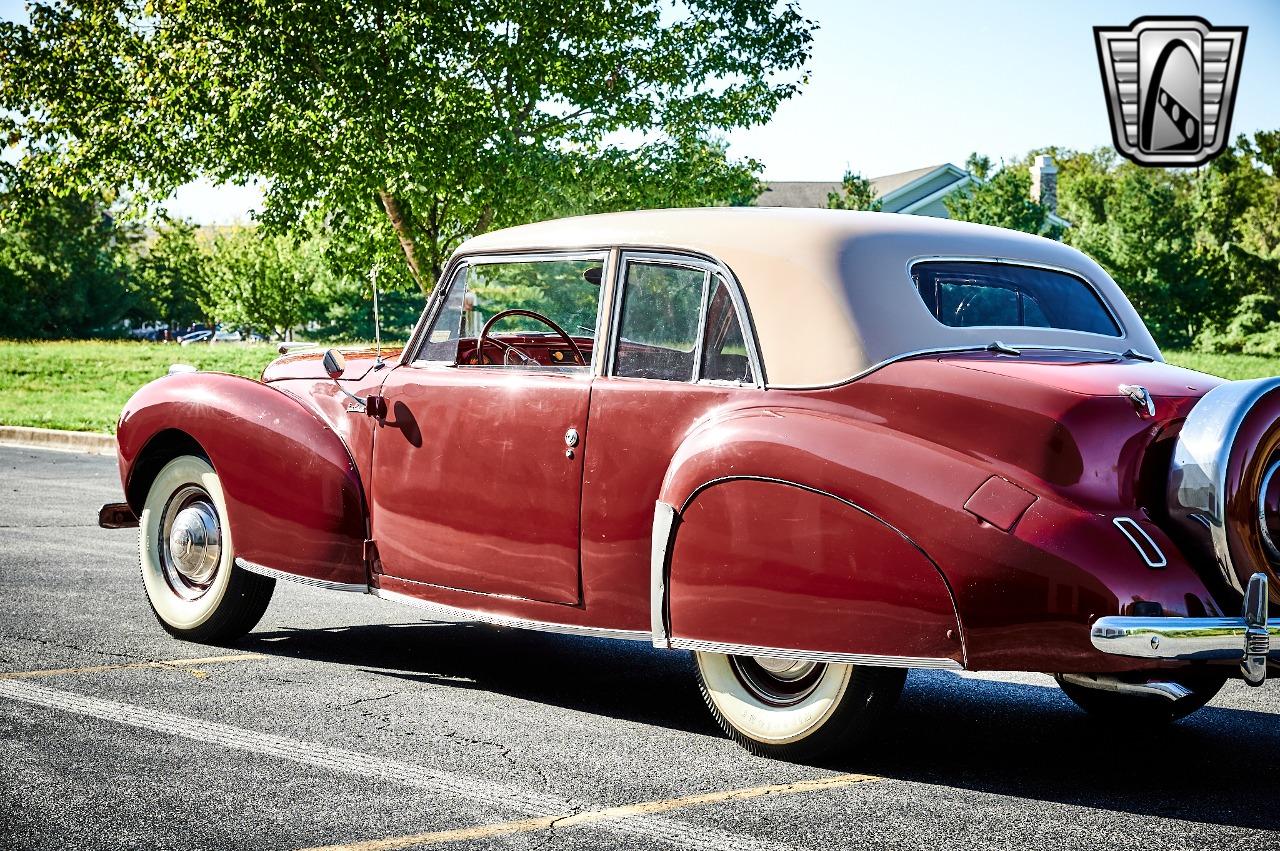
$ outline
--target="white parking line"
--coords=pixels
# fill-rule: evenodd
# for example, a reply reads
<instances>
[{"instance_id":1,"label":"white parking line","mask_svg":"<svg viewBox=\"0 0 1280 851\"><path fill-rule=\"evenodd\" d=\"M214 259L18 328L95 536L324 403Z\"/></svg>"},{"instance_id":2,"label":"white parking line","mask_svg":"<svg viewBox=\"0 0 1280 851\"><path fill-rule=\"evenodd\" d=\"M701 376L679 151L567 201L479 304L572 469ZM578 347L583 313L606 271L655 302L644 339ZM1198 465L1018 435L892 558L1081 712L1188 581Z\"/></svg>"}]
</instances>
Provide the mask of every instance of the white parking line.
<instances>
[{"instance_id":1,"label":"white parking line","mask_svg":"<svg viewBox=\"0 0 1280 851\"><path fill-rule=\"evenodd\" d=\"M587 804L501 784L464 777L421 766L347 750L56 689L21 680L0 680L0 696L28 703L247 752L261 754L317 767L334 773L386 779L412 787L453 795L480 805L536 817L567 816L597 809ZM649 840L661 840L683 848L713 851L776 850L783 846L640 812L633 817L601 823L609 829Z\"/></svg>"}]
</instances>

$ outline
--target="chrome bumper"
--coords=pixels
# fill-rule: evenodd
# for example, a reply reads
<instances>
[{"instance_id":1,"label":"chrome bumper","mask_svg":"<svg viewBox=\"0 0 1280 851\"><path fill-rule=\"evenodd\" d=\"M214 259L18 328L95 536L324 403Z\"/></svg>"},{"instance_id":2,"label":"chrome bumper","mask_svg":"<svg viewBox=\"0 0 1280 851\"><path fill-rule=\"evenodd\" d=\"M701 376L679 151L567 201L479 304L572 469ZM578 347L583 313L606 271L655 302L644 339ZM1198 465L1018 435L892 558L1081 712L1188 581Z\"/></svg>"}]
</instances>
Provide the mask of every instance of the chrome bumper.
<instances>
[{"instance_id":1,"label":"chrome bumper","mask_svg":"<svg viewBox=\"0 0 1280 851\"><path fill-rule=\"evenodd\" d=\"M1197 618L1108 616L1097 620L1090 631L1093 647L1105 653L1133 658L1178 661L1238 661L1245 680L1252 685L1260 685L1265 679L1268 658L1280 662L1280 625L1269 625L1267 621L1268 578L1261 573L1253 575L1246 590L1242 616L1238 618L1216 617Z\"/></svg>"}]
</instances>

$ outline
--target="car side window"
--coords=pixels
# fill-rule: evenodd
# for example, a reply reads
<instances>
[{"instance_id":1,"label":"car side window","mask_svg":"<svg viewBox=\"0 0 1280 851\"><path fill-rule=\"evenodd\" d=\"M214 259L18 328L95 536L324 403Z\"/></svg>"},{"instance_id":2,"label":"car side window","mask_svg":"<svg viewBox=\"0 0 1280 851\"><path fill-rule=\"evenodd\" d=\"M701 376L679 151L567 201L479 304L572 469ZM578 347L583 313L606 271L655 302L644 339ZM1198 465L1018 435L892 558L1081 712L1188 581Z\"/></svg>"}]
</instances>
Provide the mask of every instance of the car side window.
<instances>
[{"instance_id":1,"label":"car side window","mask_svg":"<svg viewBox=\"0 0 1280 851\"><path fill-rule=\"evenodd\" d=\"M751 384L756 380L749 357L740 317L734 304L728 284L719 274L712 278L712 291L707 310L701 362L701 378Z\"/></svg>"},{"instance_id":2,"label":"car side window","mask_svg":"<svg viewBox=\"0 0 1280 851\"><path fill-rule=\"evenodd\" d=\"M467 271L467 267L462 266L455 274L448 285L441 308L417 355L418 360L436 362L455 362L459 340L461 336L463 313L462 309Z\"/></svg>"},{"instance_id":3,"label":"car side window","mask_svg":"<svg viewBox=\"0 0 1280 851\"><path fill-rule=\"evenodd\" d=\"M911 269L917 290L926 307L939 323L952 327L1030 327L1062 329L1120 337L1121 330L1096 291L1078 276L1056 270L1005 263L974 261L930 261L919 262Z\"/></svg>"},{"instance_id":4,"label":"car side window","mask_svg":"<svg viewBox=\"0 0 1280 851\"><path fill-rule=\"evenodd\" d=\"M470 262L455 275L417 359L463 366L554 367L585 367L592 360L603 259L547 259L505 262ZM479 337L487 325L488 332L482 345Z\"/></svg>"},{"instance_id":5,"label":"car side window","mask_svg":"<svg viewBox=\"0 0 1280 851\"><path fill-rule=\"evenodd\" d=\"M699 268L642 261L629 261L625 268L617 345L613 368L614 376L676 381L692 381L706 272Z\"/></svg>"}]
</instances>

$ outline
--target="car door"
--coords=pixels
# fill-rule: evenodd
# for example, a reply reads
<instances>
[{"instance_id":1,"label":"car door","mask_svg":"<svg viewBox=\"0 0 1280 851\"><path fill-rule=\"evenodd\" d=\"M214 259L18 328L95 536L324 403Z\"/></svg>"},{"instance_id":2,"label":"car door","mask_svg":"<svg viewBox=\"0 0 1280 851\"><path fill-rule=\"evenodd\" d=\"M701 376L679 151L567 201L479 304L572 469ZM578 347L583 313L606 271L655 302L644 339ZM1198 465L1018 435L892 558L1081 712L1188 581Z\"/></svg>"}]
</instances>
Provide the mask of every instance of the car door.
<instances>
[{"instance_id":1,"label":"car door","mask_svg":"<svg viewBox=\"0 0 1280 851\"><path fill-rule=\"evenodd\" d=\"M660 251L626 251L621 256L613 327L613 349L591 392L591 440L596 449L585 460L582 513L582 558L585 595L589 606L621 601L618 625L635 629L650 628L650 553L654 505L673 457L688 434L722 407L763 401L761 371L742 296L726 270L705 259Z\"/></svg>"},{"instance_id":2,"label":"car door","mask_svg":"<svg viewBox=\"0 0 1280 851\"><path fill-rule=\"evenodd\" d=\"M607 253L471 258L454 273L416 352L383 383L388 416L374 439L372 528L383 574L430 585L558 603L579 602L579 517L595 330L599 319L600 279ZM572 344L550 326L528 314L545 316L566 332ZM480 347L476 338L487 324L491 341ZM498 315L509 309L525 311L502 320Z\"/></svg>"}]
</instances>

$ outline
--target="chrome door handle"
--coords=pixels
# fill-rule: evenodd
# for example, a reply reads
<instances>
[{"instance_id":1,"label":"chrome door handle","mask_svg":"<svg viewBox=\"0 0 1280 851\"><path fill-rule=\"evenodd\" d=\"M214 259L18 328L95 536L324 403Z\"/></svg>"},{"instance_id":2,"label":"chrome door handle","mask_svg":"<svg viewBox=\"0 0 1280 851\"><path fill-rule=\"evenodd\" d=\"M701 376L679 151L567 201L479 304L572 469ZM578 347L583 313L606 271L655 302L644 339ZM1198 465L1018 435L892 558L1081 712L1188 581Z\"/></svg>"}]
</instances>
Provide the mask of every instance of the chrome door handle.
<instances>
[{"instance_id":1,"label":"chrome door handle","mask_svg":"<svg viewBox=\"0 0 1280 851\"><path fill-rule=\"evenodd\" d=\"M576 429L570 428L565 432L564 437L565 445L570 448L576 447L579 442L579 434Z\"/></svg>"}]
</instances>

